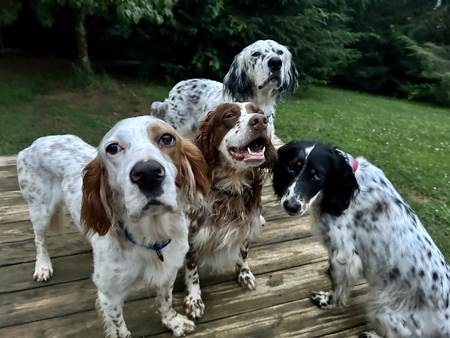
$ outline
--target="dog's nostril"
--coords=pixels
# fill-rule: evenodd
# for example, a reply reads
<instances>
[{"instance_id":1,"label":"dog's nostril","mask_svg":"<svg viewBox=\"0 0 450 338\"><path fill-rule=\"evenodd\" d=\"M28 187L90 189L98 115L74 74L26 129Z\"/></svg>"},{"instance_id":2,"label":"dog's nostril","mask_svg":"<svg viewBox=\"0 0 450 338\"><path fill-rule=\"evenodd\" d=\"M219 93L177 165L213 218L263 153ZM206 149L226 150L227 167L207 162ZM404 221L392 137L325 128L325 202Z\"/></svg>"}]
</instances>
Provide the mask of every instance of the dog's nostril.
<instances>
[{"instance_id":1,"label":"dog's nostril","mask_svg":"<svg viewBox=\"0 0 450 338\"><path fill-rule=\"evenodd\" d=\"M130 180L134 183L140 186L150 186L158 184L164 179L165 175L165 171L162 165L158 162L154 160L149 160L145 161L140 161L136 163L133 167L130 172Z\"/></svg>"},{"instance_id":2,"label":"dog's nostril","mask_svg":"<svg viewBox=\"0 0 450 338\"><path fill-rule=\"evenodd\" d=\"M260 129L264 129L266 128L268 123L268 119L266 116L262 115L254 115L249 121L249 125L255 129L260 130Z\"/></svg>"},{"instance_id":3,"label":"dog's nostril","mask_svg":"<svg viewBox=\"0 0 450 338\"><path fill-rule=\"evenodd\" d=\"M274 57L268 60L268 64L269 68L273 71L279 70L280 69L282 65L282 61L281 59L277 57Z\"/></svg>"},{"instance_id":4,"label":"dog's nostril","mask_svg":"<svg viewBox=\"0 0 450 338\"><path fill-rule=\"evenodd\" d=\"M284 209L290 214L295 214L299 212L301 206L299 202L286 200L283 204Z\"/></svg>"}]
</instances>

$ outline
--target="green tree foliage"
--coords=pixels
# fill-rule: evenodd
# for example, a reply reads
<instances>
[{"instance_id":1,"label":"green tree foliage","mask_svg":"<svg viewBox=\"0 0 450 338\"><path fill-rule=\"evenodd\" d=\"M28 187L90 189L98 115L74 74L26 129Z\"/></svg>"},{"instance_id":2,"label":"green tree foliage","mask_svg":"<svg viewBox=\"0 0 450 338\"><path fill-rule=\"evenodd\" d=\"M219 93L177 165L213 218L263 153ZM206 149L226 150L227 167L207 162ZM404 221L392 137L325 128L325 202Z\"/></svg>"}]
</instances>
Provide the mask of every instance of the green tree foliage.
<instances>
[{"instance_id":1,"label":"green tree foliage","mask_svg":"<svg viewBox=\"0 0 450 338\"><path fill-rule=\"evenodd\" d=\"M172 6L176 0L129 0L125 1L119 0L35 0L34 5L38 18L43 26L52 26L56 20L67 20L71 25L76 37L79 59L82 70L88 73L91 73L91 68L86 35L85 19L89 16L97 16L107 18L111 16L117 16L118 20L124 25L135 24L142 20L147 20L159 24L163 22L163 16L170 16Z\"/></svg>"},{"instance_id":2,"label":"green tree foliage","mask_svg":"<svg viewBox=\"0 0 450 338\"><path fill-rule=\"evenodd\" d=\"M450 46L438 46L432 43L427 43L420 45L412 39L402 36L405 44L405 49L410 52L403 65L406 71L408 81L399 81L399 90L409 99L434 102L446 106L450 106Z\"/></svg>"},{"instance_id":3,"label":"green tree foliage","mask_svg":"<svg viewBox=\"0 0 450 338\"><path fill-rule=\"evenodd\" d=\"M344 46L354 41L354 35L345 29L349 19L345 0L298 0L294 1L272 0L251 1L247 0L180 0L173 9L174 16L157 28L153 25L139 25L130 38L136 42L131 51L134 56L145 63L149 72L157 70L175 79L197 76L202 76L221 79L228 69L234 56L249 44L259 39L273 39L289 47L294 55L294 60L300 70L301 84L305 85L315 82L325 82L333 76L340 67L352 57L352 51ZM142 44L136 43L146 38L153 41L142 50Z\"/></svg>"},{"instance_id":4,"label":"green tree foliage","mask_svg":"<svg viewBox=\"0 0 450 338\"><path fill-rule=\"evenodd\" d=\"M246 46L259 39L273 39L290 48L300 74L300 85L305 86L315 83L329 83L371 92L429 101L450 106L449 89L450 67L450 0L258 0L30 0L42 25L51 26L57 23L65 27L76 36L82 69L89 71L90 65L87 41L99 50L104 50L103 55L138 60L143 65L141 76L163 75L172 81L194 77L207 77L221 81L234 56ZM0 27L14 22L23 2L19 0L0 0Z\"/></svg>"},{"instance_id":5,"label":"green tree foliage","mask_svg":"<svg viewBox=\"0 0 450 338\"><path fill-rule=\"evenodd\" d=\"M18 13L22 8L22 4L20 1L14 0L0 0L0 49L3 49L2 31L1 30L2 26L6 26L11 24L15 22L16 21L18 17Z\"/></svg>"},{"instance_id":6,"label":"green tree foliage","mask_svg":"<svg viewBox=\"0 0 450 338\"><path fill-rule=\"evenodd\" d=\"M349 26L358 36L358 41L348 46L360 56L348 63L334 79L335 84L344 85L361 90L413 99L429 101L450 106L449 88L450 68L449 63L450 37L448 33L450 22L450 5L447 1L436 7L436 1L428 0L407 0L394 2L385 0L367 0L363 2L356 0L349 0L350 5L354 12L353 19Z\"/></svg>"}]
</instances>

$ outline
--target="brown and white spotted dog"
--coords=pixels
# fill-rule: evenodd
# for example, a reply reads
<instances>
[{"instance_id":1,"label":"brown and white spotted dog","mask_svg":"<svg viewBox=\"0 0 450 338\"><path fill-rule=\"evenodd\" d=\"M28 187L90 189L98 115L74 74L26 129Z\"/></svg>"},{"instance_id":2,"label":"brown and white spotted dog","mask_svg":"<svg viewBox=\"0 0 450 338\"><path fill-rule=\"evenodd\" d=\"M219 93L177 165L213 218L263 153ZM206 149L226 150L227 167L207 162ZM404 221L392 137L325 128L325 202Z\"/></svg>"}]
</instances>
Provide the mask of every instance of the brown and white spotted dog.
<instances>
[{"instance_id":1,"label":"brown and white spotted dog","mask_svg":"<svg viewBox=\"0 0 450 338\"><path fill-rule=\"evenodd\" d=\"M203 154L208 165L210 186L210 192L206 201L206 205L190 214L191 220L189 234L190 249L186 257L185 283L188 291L184 302L187 315L195 319L203 315L205 307L201 297L199 270L208 269L214 273L222 273L228 268L235 266L239 284L249 290L255 289L255 278L250 270L247 260L247 254L250 241L260 233L263 224L261 220L261 191L264 178L276 160L277 154L270 137L268 127L269 121L259 107L251 103L226 103L218 106L215 110L210 112L201 124L196 137L196 144Z\"/></svg>"},{"instance_id":2,"label":"brown and white spotted dog","mask_svg":"<svg viewBox=\"0 0 450 338\"><path fill-rule=\"evenodd\" d=\"M131 290L140 286L152 286L156 288L156 304L163 324L172 331L175 336L183 336L195 331L195 324L172 308L172 289L178 270L183 266L184 258L188 250L188 222L186 214L190 207L200 205L208 191L207 166L199 150L190 142L180 137L170 125L149 115L121 120L104 136L98 148L92 147L74 135L54 135L40 138L18 154L17 167L20 189L29 207L30 217L34 230L37 255L34 276L37 281L46 282L53 276L53 268L47 250L45 234L49 227L60 224L61 208L65 203L78 229L85 234L92 244L94 263L93 279L98 291L98 306L103 315L107 336L117 338L127 338L131 337L123 316L123 301Z\"/></svg>"}]
</instances>

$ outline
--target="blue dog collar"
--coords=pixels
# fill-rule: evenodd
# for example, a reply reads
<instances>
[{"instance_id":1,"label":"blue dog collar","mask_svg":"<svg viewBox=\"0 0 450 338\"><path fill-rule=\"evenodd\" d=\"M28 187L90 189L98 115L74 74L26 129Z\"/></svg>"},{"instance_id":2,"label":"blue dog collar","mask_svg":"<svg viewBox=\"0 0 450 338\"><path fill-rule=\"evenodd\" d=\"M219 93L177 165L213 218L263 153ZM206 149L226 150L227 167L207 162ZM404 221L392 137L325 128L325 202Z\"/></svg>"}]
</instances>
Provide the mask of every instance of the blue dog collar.
<instances>
[{"instance_id":1,"label":"blue dog collar","mask_svg":"<svg viewBox=\"0 0 450 338\"><path fill-rule=\"evenodd\" d=\"M119 221L119 227L124 230L125 236L129 242L144 248L155 251L157 255L161 262L165 261L161 251L161 250L167 246L171 242L171 238L161 243L156 242L152 244L148 245L145 245L137 243L130 233L127 230L125 226L122 222Z\"/></svg>"}]
</instances>

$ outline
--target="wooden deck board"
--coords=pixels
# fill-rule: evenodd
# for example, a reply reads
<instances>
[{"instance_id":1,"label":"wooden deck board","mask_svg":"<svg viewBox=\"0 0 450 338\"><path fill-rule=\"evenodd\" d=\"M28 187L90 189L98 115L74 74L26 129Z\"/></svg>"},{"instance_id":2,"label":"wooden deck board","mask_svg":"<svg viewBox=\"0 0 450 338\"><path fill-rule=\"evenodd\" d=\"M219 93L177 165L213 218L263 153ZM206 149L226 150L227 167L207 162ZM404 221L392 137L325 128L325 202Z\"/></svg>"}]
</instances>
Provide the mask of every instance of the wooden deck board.
<instances>
[{"instance_id":1,"label":"wooden deck board","mask_svg":"<svg viewBox=\"0 0 450 338\"><path fill-rule=\"evenodd\" d=\"M330 311L320 311L307 299L311 290L330 289L330 282L325 272L327 265L327 253L310 233L308 217L290 218L281 208L268 183L263 188L263 214L267 222L260 238L252 244L249 254L250 265L257 281L257 289L251 292L241 289L236 282L232 271L222 276L202 276L201 284L206 308L205 316L197 322L197 332L191 337L355 337L368 328L364 316L363 305L367 288L362 283L355 287L349 308ZM89 244L70 223L58 233L49 234L48 245L56 275L47 283L39 283L32 280L35 256L33 233L26 205L19 192L14 156L0 157L0 306L0 337L12 338L23 337L100 337L104 334L102 320L95 308L96 288L91 280L92 268L92 256ZM134 337L172 337L162 325L154 304L154 289L132 291L125 304L124 313L127 324ZM182 300L184 293L182 279L178 277L174 291L174 308L182 312Z\"/></svg>"}]
</instances>

